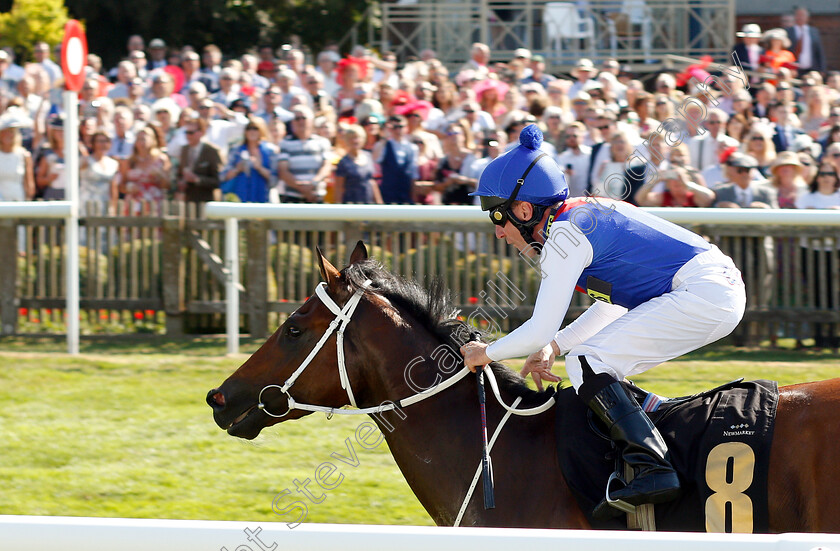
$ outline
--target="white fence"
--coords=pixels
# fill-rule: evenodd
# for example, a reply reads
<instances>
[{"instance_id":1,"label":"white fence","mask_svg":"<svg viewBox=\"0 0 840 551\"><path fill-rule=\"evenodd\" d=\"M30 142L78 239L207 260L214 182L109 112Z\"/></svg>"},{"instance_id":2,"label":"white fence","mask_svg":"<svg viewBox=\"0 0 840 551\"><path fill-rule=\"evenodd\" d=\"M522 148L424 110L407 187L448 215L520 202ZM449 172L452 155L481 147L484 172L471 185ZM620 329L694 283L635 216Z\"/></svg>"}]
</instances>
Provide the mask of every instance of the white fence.
<instances>
[{"instance_id":1,"label":"white fence","mask_svg":"<svg viewBox=\"0 0 840 551\"><path fill-rule=\"evenodd\" d=\"M462 551L467 548L485 551L510 551L518 549L554 551L558 549L595 551L707 551L712 548L718 551L810 551L816 548L840 550L840 535L812 534L751 535L662 532L658 533L485 528L457 528L314 524L303 524L290 530L285 523L255 523L215 521L15 516L0 516L0 547L4 551L243 551L290 549L312 551L391 551L395 549L402 551Z\"/></svg>"},{"instance_id":2,"label":"white fence","mask_svg":"<svg viewBox=\"0 0 840 551\"><path fill-rule=\"evenodd\" d=\"M311 221L398 222L440 222L445 231L446 224L467 223L482 223L490 227L490 222L486 213L474 206L350 205L263 204L210 202L206 205L205 214L208 218L224 219L226 230L225 260L229 274L226 289L227 352L234 355L239 349L239 309L238 305L239 259L238 219L251 219ZM782 210L691 208L647 208L646 210L675 223L684 225L699 224L711 224L757 226L825 226L840 227L840 210Z\"/></svg>"}]
</instances>

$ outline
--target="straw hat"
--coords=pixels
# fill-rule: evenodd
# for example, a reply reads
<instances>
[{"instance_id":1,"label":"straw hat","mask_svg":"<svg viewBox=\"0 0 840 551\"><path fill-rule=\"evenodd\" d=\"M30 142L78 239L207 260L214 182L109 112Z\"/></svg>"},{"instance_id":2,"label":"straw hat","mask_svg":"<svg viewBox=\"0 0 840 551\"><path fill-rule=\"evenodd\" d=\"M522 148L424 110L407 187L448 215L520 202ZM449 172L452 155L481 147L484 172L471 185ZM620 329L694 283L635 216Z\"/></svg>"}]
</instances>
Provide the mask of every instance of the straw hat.
<instances>
[{"instance_id":1,"label":"straw hat","mask_svg":"<svg viewBox=\"0 0 840 551\"><path fill-rule=\"evenodd\" d=\"M795 166L797 170L800 174L803 168L802 164L797 153L792 151L784 151L779 153L771 165L770 169L773 174L776 175L777 169L782 166Z\"/></svg>"},{"instance_id":2,"label":"straw hat","mask_svg":"<svg viewBox=\"0 0 840 551\"><path fill-rule=\"evenodd\" d=\"M762 39L762 41L769 45L769 42L774 39L782 40L782 47L786 49L790 48L791 44L790 40L787 33L784 29L780 28L775 28L764 32Z\"/></svg>"},{"instance_id":3,"label":"straw hat","mask_svg":"<svg viewBox=\"0 0 840 551\"><path fill-rule=\"evenodd\" d=\"M19 108L10 108L0 116L0 130L11 128L24 128L31 127L33 123L32 119L22 110Z\"/></svg>"}]
</instances>

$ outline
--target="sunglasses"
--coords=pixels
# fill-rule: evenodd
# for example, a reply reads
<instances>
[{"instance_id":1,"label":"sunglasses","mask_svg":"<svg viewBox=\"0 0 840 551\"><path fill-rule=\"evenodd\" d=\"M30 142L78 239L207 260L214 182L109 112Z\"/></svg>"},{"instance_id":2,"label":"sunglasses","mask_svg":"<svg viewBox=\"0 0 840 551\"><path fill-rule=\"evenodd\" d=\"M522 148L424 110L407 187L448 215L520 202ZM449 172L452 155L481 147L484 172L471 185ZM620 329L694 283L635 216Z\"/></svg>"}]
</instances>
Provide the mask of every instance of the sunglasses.
<instances>
[{"instance_id":1,"label":"sunglasses","mask_svg":"<svg viewBox=\"0 0 840 551\"><path fill-rule=\"evenodd\" d=\"M297 116L292 119L295 121L303 121L308 120L307 117L299 116Z\"/></svg>"},{"instance_id":2,"label":"sunglasses","mask_svg":"<svg viewBox=\"0 0 840 551\"><path fill-rule=\"evenodd\" d=\"M545 153L540 153L530 164L526 169L522 175L517 181L516 186L510 196L500 204L494 206L490 202L496 198L480 196L483 210L489 210L489 216L492 223L497 226L505 226L511 215L509 208L516 199L521 188L524 184L527 176L540 159L548 155Z\"/></svg>"},{"instance_id":3,"label":"sunglasses","mask_svg":"<svg viewBox=\"0 0 840 551\"><path fill-rule=\"evenodd\" d=\"M820 172L819 171L818 176L831 176L836 178L838 177L837 173L833 172Z\"/></svg>"},{"instance_id":4,"label":"sunglasses","mask_svg":"<svg viewBox=\"0 0 840 551\"><path fill-rule=\"evenodd\" d=\"M184 134L188 135L192 135L200 131L198 130L188 130L184 132L186 133Z\"/></svg>"},{"instance_id":5,"label":"sunglasses","mask_svg":"<svg viewBox=\"0 0 840 551\"><path fill-rule=\"evenodd\" d=\"M393 124L392 123L391 128L396 129L401 129L405 127L405 125L399 124Z\"/></svg>"},{"instance_id":6,"label":"sunglasses","mask_svg":"<svg viewBox=\"0 0 840 551\"><path fill-rule=\"evenodd\" d=\"M836 158L839 157L840 157L840 152L834 152L836 153L832 153L831 156Z\"/></svg>"},{"instance_id":7,"label":"sunglasses","mask_svg":"<svg viewBox=\"0 0 840 551\"><path fill-rule=\"evenodd\" d=\"M611 127L608 125L604 125L606 126L599 126L595 128L599 130L601 131L606 130L607 130Z\"/></svg>"},{"instance_id":8,"label":"sunglasses","mask_svg":"<svg viewBox=\"0 0 840 551\"><path fill-rule=\"evenodd\" d=\"M259 128L257 127L250 126L245 128L246 131L257 130L259 130Z\"/></svg>"},{"instance_id":9,"label":"sunglasses","mask_svg":"<svg viewBox=\"0 0 840 551\"><path fill-rule=\"evenodd\" d=\"M751 169L746 167L736 167L737 169L737 173L739 173L741 174L750 172Z\"/></svg>"},{"instance_id":10,"label":"sunglasses","mask_svg":"<svg viewBox=\"0 0 840 551\"><path fill-rule=\"evenodd\" d=\"M412 117L419 118L421 118L421 115L417 113L410 113L406 116L410 118Z\"/></svg>"},{"instance_id":11,"label":"sunglasses","mask_svg":"<svg viewBox=\"0 0 840 551\"><path fill-rule=\"evenodd\" d=\"M463 113L467 114L471 114L476 112L473 110L463 110Z\"/></svg>"},{"instance_id":12,"label":"sunglasses","mask_svg":"<svg viewBox=\"0 0 840 551\"><path fill-rule=\"evenodd\" d=\"M752 135L751 140L758 141L764 141L764 138L761 136L753 136Z\"/></svg>"}]
</instances>

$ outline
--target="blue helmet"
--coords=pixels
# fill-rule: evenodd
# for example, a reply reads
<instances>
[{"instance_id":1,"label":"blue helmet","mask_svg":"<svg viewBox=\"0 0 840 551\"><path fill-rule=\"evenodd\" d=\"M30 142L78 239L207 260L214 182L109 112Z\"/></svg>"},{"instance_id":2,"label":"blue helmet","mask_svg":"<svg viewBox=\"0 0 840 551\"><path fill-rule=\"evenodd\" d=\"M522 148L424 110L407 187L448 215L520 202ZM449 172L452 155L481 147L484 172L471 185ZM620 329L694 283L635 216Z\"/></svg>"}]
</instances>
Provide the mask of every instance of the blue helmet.
<instances>
[{"instance_id":1,"label":"blue helmet","mask_svg":"<svg viewBox=\"0 0 840 551\"><path fill-rule=\"evenodd\" d=\"M549 206L565 200L569 192L565 177L561 169L551 157L540 149L543 139L543 134L537 125L531 123L520 132L519 145L490 162L481 174L477 189L471 195L480 197L482 210L492 210L506 204L505 210L515 200L524 201L540 206Z\"/></svg>"}]
</instances>

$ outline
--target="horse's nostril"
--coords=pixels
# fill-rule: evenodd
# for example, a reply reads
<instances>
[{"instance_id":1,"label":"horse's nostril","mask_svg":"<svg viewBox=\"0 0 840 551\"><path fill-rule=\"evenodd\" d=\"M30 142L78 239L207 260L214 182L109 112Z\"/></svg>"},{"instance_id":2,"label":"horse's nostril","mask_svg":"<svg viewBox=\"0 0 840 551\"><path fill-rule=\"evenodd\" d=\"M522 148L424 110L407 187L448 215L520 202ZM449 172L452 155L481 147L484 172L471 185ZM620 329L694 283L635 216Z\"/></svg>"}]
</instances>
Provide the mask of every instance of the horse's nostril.
<instances>
[{"instance_id":1,"label":"horse's nostril","mask_svg":"<svg viewBox=\"0 0 840 551\"><path fill-rule=\"evenodd\" d=\"M208 394L206 400L208 404L212 407L217 408L224 408L226 404L224 394L216 389L212 389Z\"/></svg>"}]
</instances>

